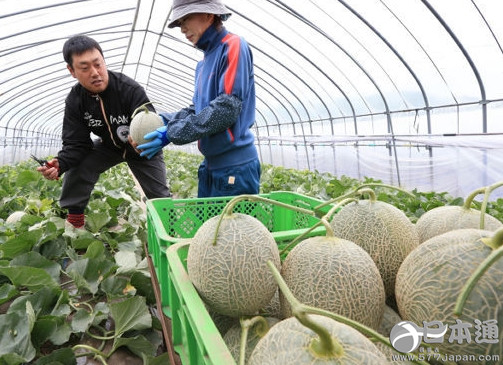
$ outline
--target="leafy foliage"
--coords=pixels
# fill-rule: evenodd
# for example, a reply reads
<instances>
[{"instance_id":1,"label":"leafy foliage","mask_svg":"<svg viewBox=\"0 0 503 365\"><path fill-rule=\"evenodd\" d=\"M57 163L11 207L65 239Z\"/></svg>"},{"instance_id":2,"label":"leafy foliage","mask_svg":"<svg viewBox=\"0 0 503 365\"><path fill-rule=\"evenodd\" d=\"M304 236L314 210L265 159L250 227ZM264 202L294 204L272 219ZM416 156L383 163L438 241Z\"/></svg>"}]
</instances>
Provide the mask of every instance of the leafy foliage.
<instances>
[{"instance_id":1,"label":"leafy foliage","mask_svg":"<svg viewBox=\"0 0 503 365\"><path fill-rule=\"evenodd\" d=\"M92 195L86 213L86 231L65 226L64 215L58 204L62 181L47 181L35 170L36 166L29 161L12 166L2 166L0 170L0 302L3 306L0 316L0 330L2 334L0 346L0 363L12 365L30 362L38 364L52 363L74 364L78 356L91 354L104 360L120 347L124 346L143 359L146 364L153 363L159 346L162 342L149 309L155 302L142 242L146 239L146 222L145 215L139 204L140 196L124 164L115 167L102 175ZM82 343L97 337L113 341L111 350L107 353ZM5 219L15 211L26 212L17 222L7 223Z\"/></svg>"}]
</instances>

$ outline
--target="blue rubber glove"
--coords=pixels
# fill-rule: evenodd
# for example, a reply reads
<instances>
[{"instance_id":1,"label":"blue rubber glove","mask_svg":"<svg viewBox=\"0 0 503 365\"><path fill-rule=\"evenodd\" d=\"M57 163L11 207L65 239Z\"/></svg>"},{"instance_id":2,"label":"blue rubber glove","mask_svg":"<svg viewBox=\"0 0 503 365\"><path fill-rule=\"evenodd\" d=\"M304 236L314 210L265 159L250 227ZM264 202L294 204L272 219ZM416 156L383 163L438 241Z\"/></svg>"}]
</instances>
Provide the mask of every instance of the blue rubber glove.
<instances>
[{"instance_id":1,"label":"blue rubber glove","mask_svg":"<svg viewBox=\"0 0 503 365\"><path fill-rule=\"evenodd\" d=\"M148 142L137 146L137 149L144 150L140 154L140 156L145 156L149 159L151 158L164 147L170 143L169 137L167 133L167 126L162 126L151 132L146 134L144 137L144 139L152 140Z\"/></svg>"}]
</instances>

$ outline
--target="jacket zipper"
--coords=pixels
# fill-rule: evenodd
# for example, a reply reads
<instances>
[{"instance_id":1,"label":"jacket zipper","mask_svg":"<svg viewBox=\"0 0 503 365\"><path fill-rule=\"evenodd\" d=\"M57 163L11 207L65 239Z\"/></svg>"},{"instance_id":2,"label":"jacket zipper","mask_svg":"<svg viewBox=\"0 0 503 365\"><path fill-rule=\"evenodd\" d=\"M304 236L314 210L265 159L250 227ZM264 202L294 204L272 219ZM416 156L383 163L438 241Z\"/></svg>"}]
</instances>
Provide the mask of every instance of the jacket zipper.
<instances>
[{"instance_id":1,"label":"jacket zipper","mask_svg":"<svg viewBox=\"0 0 503 365\"><path fill-rule=\"evenodd\" d=\"M96 95L99 101L102 113L110 135L112 141L117 148L121 149L121 146L118 145L115 140L112 131L111 126L106 115L106 114L103 102L100 96L98 95ZM125 159L126 149L124 149L122 158Z\"/></svg>"}]
</instances>

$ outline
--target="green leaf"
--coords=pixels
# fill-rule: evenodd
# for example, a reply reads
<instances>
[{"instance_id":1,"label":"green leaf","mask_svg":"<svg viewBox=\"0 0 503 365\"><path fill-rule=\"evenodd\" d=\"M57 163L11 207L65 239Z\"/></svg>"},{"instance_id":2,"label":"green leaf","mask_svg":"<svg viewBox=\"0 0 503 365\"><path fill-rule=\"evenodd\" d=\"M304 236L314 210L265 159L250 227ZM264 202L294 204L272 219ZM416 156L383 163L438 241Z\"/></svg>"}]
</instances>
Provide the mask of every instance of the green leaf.
<instances>
[{"instance_id":1,"label":"green leaf","mask_svg":"<svg viewBox=\"0 0 503 365\"><path fill-rule=\"evenodd\" d=\"M25 359L21 356L15 353L8 353L4 355L0 355L0 365L14 365L25 364Z\"/></svg>"},{"instance_id":2,"label":"green leaf","mask_svg":"<svg viewBox=\"0 0 503 365\"><path fill-rule=\"evenodd\" d=\"M141 272L135 272L131 277L130 282L131 280L131 285L135 287L137 291L137 295L145 296L148 304L155 305L156 303L154 288L150 277Z\"/></svg>"},{"instance_id":3,"label":"green leaf","mask_svg":"<svg viewBox=\"0 0 503 365\"><path fill-rule=\"evenodd\" d=\"M67 273L75 282L79 290L93 294L97 293L99 285L105 276L109 274L110 270L115 267L114 263L109 260L101 258L85 258L71 263L67 269Z\"/></svg>"},{"instance_id":4,"label":"green leaf","mask_svg":"<svg viewBox=\"0 0 503 365\"><path fill-rule=\"evenodd\" d=\"M4 258L11 259L23 253L31 251L32 248L38 241L42 236L42 232L39 230L29 231L23 232L8 240L0 246L0 258Z\"/></svg>"},{"instance_id":5,"label":"green leaf","mask_svg":"<svg viewBox=\"0 0 503 365\"><path fill-rule=\"evenodd\" d=\"M115 322L115 336L118 337L122 336L126 332L132 330L140 330L152 327L152 319L144 298L142 297L135 296L110 305L110 313Z\"/></svg>"},{"instance_id":6,"label":"green leaf","mask_svg":"<svg viewBox=\"0 0 503 365\"><path fill-rule=\"evenodd\" d=\"M10 264L11 267L20 266L36 268L43 269L50 275L55 282L59 282L60 269L60 265L51 260L49 260L44 257L37 252L32 251L18 256L13 259Z\"/></svg>"},{"instance_id":7,"label":"green leaf","mask_svg":"<svg viewBox=\"0 0 503 365\"><path fill-rule=\"evenodd\" d=\"M125 295L124 291L128 283L128 279L124 277L119 277L114 275L107 278L101 283L100 287L102 291L106 293L108 297L120 297Z\"/></svg>"},{"instance_id":8,"label":"green leaf","mask_svg":"<svg viewBox=\"0 0 503 365\"><path fill-rule=\"evenodd\" d=\"M16 185L22 187L29 185L34 182L38 181L40 178L39 174L40 175L37 171L29 170L24 170L19 173L17 178L16 181Z\"/></svg>"},{"instance_id":9,"label":"green leaf","mask_svg":"<svg viewBox=\"0 0 503 365\"><path fill-rule=\"evenodd\" d=\"M36 356L36 351L31 341L31 328L30 315L26 311L23 313L17 312L0 315L0 355L15 354L22 358L24 362L29 362Z\"/></svg>"},{"instance_id":10,"label":"green leaf","mask_svg":"<svg viewBox=\"0 0 503 365\"><path fill-rule=\"evenodd\" d=\"M99 231L101 228L107 225L111 218L111 215L107 212L109 211L101 211L99 212L93 212L88 214L86 218L86 222L87 226L91 232L95 233Z\"/></svg>"},{"instance_id":11,"label":"green leaf","mask_svg":"<svg viewBox=\"0 0 503 365\"><path fill-rule=\"evenodd\" d=\"M98 302L94 307L93 315L94 315L93 325L97 325L107 319L108 319L110 311L108 304L105 302Z\"/></svg>"},{"instance_id":12,"label":"green leaf","mask_svg":"<svg viewBox=\"0 0 503 365\"><path fill-rule=\"evenodd\" d=\"M115 261L119 267L116 274L130 273L134 271L137 265L137 256L135 252L127 251L119 251L114 255Z\"/></svg>"},{"instance_id":13,"label":"green leaf","mask_svg":"<svg viewBox=\"0 0 503 365\"><path fill-rule=\"evenodd\" d=\"M170 361L169 353L166 352L156 357L146 355L142 357L143 361L143 365L164 365L169 363Z\"/></svg>"},{"instance_id":14,"label":"green leaf","mask_svg":"<svg viewBox=\"0 0 503 365\"><path fill-rule=\"evenodd\" d=\"M10 284L4 284L0 286L0 304L2 304L10 300L15 297L19 293L15 286L14 286Z\"/></svg>"},{"instance_id":15,"label":"green leaf","mask_svg":"<svg viewBox=\"0 0 503 365\"><path fill-rule=\"evenodd\" d=\"M50 314L56 316L66 316L70 314L71 310L69 304L70 300L69 299L69 294L67 290L62 290L57 299L56 303L54 304Z\"/></svg>"},{"instance_id":16,"label":"green leaf","mask_svg":"<svg viewBox=\"0 0 503 365\"><path fill-rule=\"evenodd\" d=\"M58 323L58 327L57 328L52 334L49 339L54 345L62 345L66 343L70 340L70 336L72 335L72 331L69 324L65 321L61 321L63 322L56 322Z\"/></svg>"},{"instance_id":17,"label":"green leaf","mask_svg":"<svg viewBox=\"0 0 503 365\"><path fill-rule=\"evenodd\" d=\"M111 218L110 212L111 208L107 203L99 200L92 200L88 205L88 212L86 215L86 224L91 232L96 233L103 227L107 225Z\"/></svg>"},{"instance_id":18,"label":"green leaf","mask_svg":"<svg viewBox=\"0 0 503 365\"><path fill-rule=\"evenodd\" d=\"M58 327L64 325L64 318L55 316L42 316L36 320L32 333L33 345L38 348L52 337L54 333L58 330Z\"/></svg>"},{"instance_id":19,"label":"green leaf","mask_svg":"<svg viewBox=\"0 0 503 365\"><path fill-rule=\"evenodd\" d=\"M130 351L139 357L142 357L143 354L148 355L155 355L156 349L152 343L143 336L139 335L134 337L128 338L121 337L115 339L113 347L113 351L117 350L118 348L123 346L127 347Z\"/></svg>"},{"instance_id":20,"label":"green leaf","mask_svg":"<svg viewBox=\"0 0 503 365\"><path fill-rule=\"evenodd\" d=\"M84 258L99 258L104 257L105 253L105 248L103 242L102 242L98 240L94 240L87 248Z\"/></svg>"},{"instance_id":21,"label":"green leaf","mask_svg":"<svg viewBox=\"0 0 503 365\"><path fill-rule=\"evenodd\" d=\"M59 296L60 288L52 289L48 287L45 287L32 294L26 294L15 299L11 304L8 310L8 313L15 312L20 312L22 313L26 311L26 306L28 302L31 303L31 306L35 312L37 317L43 315L48 315L53 311L54 307L57 302Z\"/></svg>"},{"instance_id":22,"label":"green leaf","mask_svg":"<svg viewBox=\"0 0 503 365\"><path fill-rule=\"evenodd\" d=\"M84 309L78 309L75 313L72 319L71 323L71 327L74 333L75 332L85 332L90 326L93 320L93 315L86 310Z\"/></svg>"},{"instance_id":23,"label":"green leaf","mask_svg":"<svg viewBox=\"0 0 503 365\"><path fill-rule=\"evenodd\" d=\"M54 278L49 275L46 270L43 269L25 266L18 266L14 267L0 267L0 273L8 277L12 284L19 288L20 287L26 287L32 291L36 291L45 287L52 288L59 288L59 283L54 280Z\"/></svg>"},{"instance_id":24,"label":"green leaf","mask_svg":"<svg viewBox=\"0 0 503 365\"><path fill-rule=\"evenodd\" d=\"M33 365L73 365L77 364L76 358L74 352L69 348L63 348L54 351L50 354L46 356L39 358Z\"/></svg>"}]
</instances>

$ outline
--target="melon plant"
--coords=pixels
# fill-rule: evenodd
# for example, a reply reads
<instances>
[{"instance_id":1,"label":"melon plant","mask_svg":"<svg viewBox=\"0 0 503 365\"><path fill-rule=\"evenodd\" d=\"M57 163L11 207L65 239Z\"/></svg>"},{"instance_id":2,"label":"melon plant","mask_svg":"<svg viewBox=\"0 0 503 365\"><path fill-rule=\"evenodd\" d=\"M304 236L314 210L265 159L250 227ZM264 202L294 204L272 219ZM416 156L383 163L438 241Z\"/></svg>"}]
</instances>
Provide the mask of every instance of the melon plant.
<instances>
[{"instance_id":1,"label":"melon plant","mask_svg":"<svg viewBox=\"0 0 503 365\"><path fill-rule=\"evenodd\" d=\"M497 183L490 186L477 189L470 193L462 206L445 206L437 207L424 213L416 222L416 227L418 232L420 244L421 243L437 235L453 230L467 228L483 229L493 231L503 227L503 223L485 212L485 208L489 195L495 188L499 187L502 183ZM475 197L482 193L485 195L483 204L480 211L471 207Z\"/></svg>"},{"instance_id":2,"label":"melon plant","mask_svg":"<svg viewBox=\"0 0 503 365\"><path fill-rule=\"evenodd\" d=\"M189 277L205 303L215 312L232 317L237 317L256 314L259 310L269 304L277 289L277 285L267 266L267 261L272 260L279 268L281 264L278 248L272 234L257 218L244 214L231 212L234 206L238 201L249 198L246 196L239 196L228 202L221 215L209 219L200 226L189 245L187 261L187 268Z\"/></svg>"},{"instance_id":3,"label":"melon plant","mask_svg":"<svg viewBox=\"0 0 503 365\"><path fill-rule=\"evenodd\" d=\"M331 220L330 225L336 236L353 242L360 246L368 253L375 263L383 280L388 303L394 303L395 278L400 265L404 259L413 249L419 245L419 241L416 228L403 211L390 204L376 200L375 194L373 190L366 188L355 191L358 194L369 194L369 200L360 200L344 206Z\"/></svg>"},{"instance_id":4,"label":"melon plant","mask_svg":"<svg viewBox=\"0 0 503 365\"><path fill-rule=\"evenodd\" d=\"M269 266L277 281L282 293L292 309L293 316L274 325L257 344L247 364L254 365L287 365L294 364L298 365L319 363L328 364L388 364L386 358L377 348L370 339L390 345L389 341L378 333L360 323L332 312L304 304L296 298L284 279L273 263L269 261Z\"/></svg>"},{"instance_id":5,"label":"melon plant","mask_svg":"<svg viewBox=\"0 0 503 365\"><path fill-rule=\"evenodd\" d=\"M317 360L326 364L351 364L358 365L367 364L371 365L388 364L386 359L373 343L362 334L349 326L323 316L313 315L311 319L317 326L324 327L327 331L329 336L339 343L336 349L332 354L318 355L308 350L317 338L317 333L300 323L295 317L288 318L273 326L268 332L257 344L249 360L248 365L299 365L316 363Z\"/></svg>"},{"instance_id":6,"label":"melon plant","mask_svg":"<svg viewBox=\"0 0 503 365\"><path fill-rule=\"evenodd\" d=\"M495 233L487 230L471 229L458 229L441 234L424 242L409 254L398 271L396 283L396 297L400 315L403 320L411 321L422 327L425 322L439 321L450 328L441 343L435 344L445 354L488 355L496 355L503 359L503 331L496 337L486 337L480 342L476 331L482 331L486 334L491 334L489 325L495 321L499 324L503 323L503 260L498 260L481 276L464 303L463 313L455 313L457 299L467 281L472 275L475 269L503 244L503 230L499 230ZM449 337L461 333L455 332L456 326L462 325L471 333L469 342L462 337ZM461 336L467 336L466 332Z\"/></svg>"},{"instance_id":7,"label":"melon plant","mask_svg":"<svg viewBox=\"0 0 503 365\"><path fill-rule=\"evenodd\" d=\"M132 116L132 120L130 124L130 128L129 133L133 141L134 142L139 145L149 141L143 138L146 134L155 130L160 127L164 126L164 122L160 116L154 112L151 111L145 106L150 103L146 103L137 108L134 112Z\"/></svg>"},{"instance_id":8,"label":"melon plant","mask_svg":"<svg viewBox=\"0 0 503 365\"><path fill-rule=\"evenodd\" d=\"M378 328L383 314L385 302L385 294L383 282L378 269L369 254L355 243L335 236L324 216L321 220L326 227L326 235L312 237L304 240L297 244L288 254L282 265L281 273L287 285L297 299L303 303L333 312L348 317L374 329ZM280 298L282 317L286 318L292 315L291 307L280 292ZM336 205L327 215L337 208Z\"/></svg>"}]
</instances>

